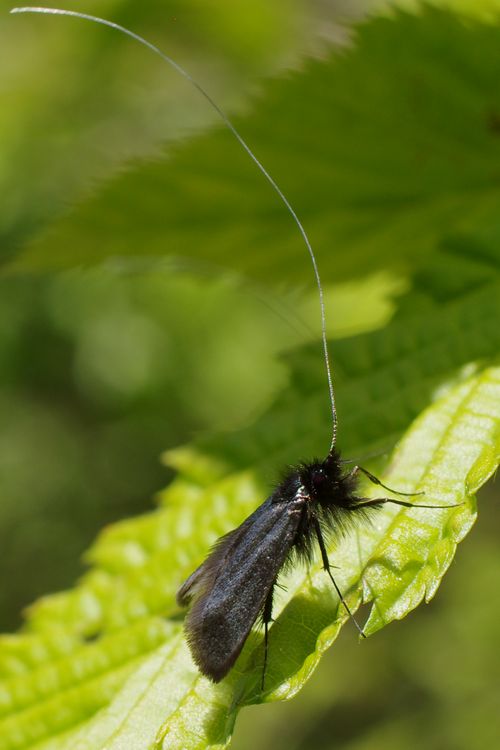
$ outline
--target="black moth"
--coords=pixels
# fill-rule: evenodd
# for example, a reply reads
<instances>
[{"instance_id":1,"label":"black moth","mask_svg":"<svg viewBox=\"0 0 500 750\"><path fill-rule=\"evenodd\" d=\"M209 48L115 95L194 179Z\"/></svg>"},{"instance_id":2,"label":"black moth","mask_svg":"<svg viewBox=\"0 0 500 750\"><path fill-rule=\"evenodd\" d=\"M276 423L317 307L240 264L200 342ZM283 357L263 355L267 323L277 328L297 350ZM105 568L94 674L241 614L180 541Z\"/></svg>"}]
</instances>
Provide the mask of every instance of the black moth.
<instances>
[{"instance_id":1,"label":"black moth","mask_svg":"<svg viewBox=\"0 0 500 750\"><path fill-rule=\"evenodd\" d=\"M341 529L358 514L366 514L367 508L355 495L356 478L353 472L344 474L338 451L333 450L324 461L316 461L291 470L268 499L237 528L218 540L207 559L187 580L178 592L177 600L180 605L193 604L184 624L193 658L202 672L216 682L221 680L234 664L255 621L261 614L265 629L265 653L267 657L268 626L272 616L273 592L280 572L293 553L309 562L312 557L315 540L319 543L325 569L330 572L324 537Z\"/></svg>"},{"instance_id":2,"label":"black moth","mask_svg":"<svg viewBox=\"0 0 500 750\"><path fill-rule=\"evenodd\" d=\"M322 287L315 256L304 227L284 194L225 114L205 90L178 64L150 42L121 25L88 14L58 9L24 7L12 9L12 14L29 12L75 17L110 27L134 39L156 53L194 86L215 110L278 195L294 220L310 255L318 289L322 324L322 340L332 416L332 437L330 451L325 459L301 465L291 470L267 500L237 528L219 539L204 562L178 590L177 601L180 606L192 605L184 624L192 655L201 672L214 681L219 682L233 666L256 620L261 616L265 631L265 645L262 681L264 687L268 648L268 627L272 618L273 594L280 571L294 557L311 563L316 543L319 548L324 568L330 578L342 604L362 635L362 630L352 615L333 577L326 549L329 538L341 535L359 520L366 519L370 512L389 502L413 508L410 502L389 498L365 499L356 494L359 472L364 473L371 481L392 492L367 470L357 465L347 472L336 446L337 418L328 349ZM455 507L418 504L418 507L432 508Z\"/></svg>"},{"instance_id":3,"label":"black moth","mask_svg":"<svg viewBox=\"0 0 500 750\"><path fill-rule=\"evenodd\" d=\"M324 568L331 580L343 605L363 635L333 577L327 553L327 539L341 535L359 521L367 518L370 511L389 503L412 507L410 502L388 498L365 499L356 495L359 472L363 472L374 483L389 489L365 469L356 466L346 473L339 451L332 447L326 459L305 464L291 470L275 490L240 526L219 539L202 565L194 571L178 591L177 601L180 606L192 605L185 622L186 635L193 658L202 673L218 683L233 666L256 620L261 616L264 626L265 649L262 679L264 684L268 646L268 627L272 619L273 595L280 571L294 556L310 564L315 548L318 544ZM420 503L418 507L437 507Z\"/></svg>"}]
</instances>

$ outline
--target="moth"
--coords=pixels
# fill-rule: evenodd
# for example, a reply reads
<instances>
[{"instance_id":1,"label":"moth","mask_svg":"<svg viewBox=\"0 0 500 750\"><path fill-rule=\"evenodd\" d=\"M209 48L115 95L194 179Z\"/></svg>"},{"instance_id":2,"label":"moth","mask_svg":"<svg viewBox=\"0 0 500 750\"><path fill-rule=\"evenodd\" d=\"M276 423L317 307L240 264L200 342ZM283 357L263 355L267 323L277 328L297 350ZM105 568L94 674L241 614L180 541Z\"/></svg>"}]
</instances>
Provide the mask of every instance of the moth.
<instances>
[{"instance_id":1,"label":"moth","mask_svg":"<svg viewBox=\"0 0 500 750\"><path fill-rule=\"evenodd\" d=\"M386 487L368 471L357 465L346 473L339 451L333 446L324 460L305 463L291 470L270 496L238 527L218 540L202 565L193 572L177 592L177 603L182 606L191 605L185 624L186 635L194 660L202 672L216 683L224 678L234 664L256 620L261 617L264 627L264 659L262 677L263 686L267 664L269 625L272 619L273 597L280 573L287 564L295 559L310 564L314 556L314 547L318 547L324 568L347 612L364 638L364 633L353 616L333 576L327 552L328 540L343 534L360 521L367 519L371 512L389 502L411 507L413 503L390 498L366 499L357 495L358 476L361 471L374 483ZM418 507L437 507L428 505Z\"/></svg>"},{"instance_id":2,"label":"moth","mask_svg":"<svg viewBox=\"0 0 500 750\"><path fill-rule=\"evenodd\" d=\"M393 491L363 467L355 465L349 471L337 447L337 414L328 346L322 284L314 251L301 221L281 189L225 114L207 92L189 73L152 43L119 24L88 14L60 9L25 7L12 9L13 13L29 12L74 17L110 27L132 38L157 54L193 85L216 112L282 201L301 235L310 257L318 291L322 328L321 334L332 421L332 433L329 451L324 459L301 464L289 470L281 482L264 502L238 527L219 539L210 551L206 559L178 589L177 604L191 607L184 622L187 639L194 660L201 672L216 683L222 680L235 663L251 630L260 617L264 627L264 658L262 668L262 689L264 685L268 657L269 627L272 620L273 600L280 573L288 564L297 560L310 564L318 550L325 570L341 603L363 637L364 633L351 612L334 578L327 551L330 540L340 537L387 503L408 507L449 508L455 505L432 505L385 497L370 499L360 496L358 486L361 473L379 487L399 496L415 494Z\"/></svg>"}]
</instances>

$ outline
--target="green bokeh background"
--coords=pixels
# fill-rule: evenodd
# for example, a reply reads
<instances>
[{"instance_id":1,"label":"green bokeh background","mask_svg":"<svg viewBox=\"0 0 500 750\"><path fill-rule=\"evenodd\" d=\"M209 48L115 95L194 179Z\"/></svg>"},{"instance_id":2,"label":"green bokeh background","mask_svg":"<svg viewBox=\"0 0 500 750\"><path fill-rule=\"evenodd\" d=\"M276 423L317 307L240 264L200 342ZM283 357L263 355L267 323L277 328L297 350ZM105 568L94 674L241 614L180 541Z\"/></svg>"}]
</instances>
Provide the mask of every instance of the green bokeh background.
<instances>
[{"instance_id":1,"label":"green bokeh background","mask_svg":"<svg viewBox=\"0 0 500 750\"><path fill-rule=\"evenodd\" d=\"M70 586L83 569L80 557L103 524L150 509L153 496L170 478L159 459L161 452L202 434L243 426L263 410L286 377L276 354L313 336L310 302L207 268L104 268L43 275L5 275L0 278L0 545L1 554L0 629L8 631L19 626L21 609L42 594ZM240 714L233 748L342 748L364 750L425 747L447 750L494 747L500 735L498 714L500 666L493 661L500 610L496 593L500 571L497 543L500 524L494 510L495 487L490 485L484 493L480 521L461 551L436 602L359 646L349 627L300 696L290 704L251 707ZM0 3L0 191L0 255L5 263L69 207L100 188L99 183L138 159L154 157L162 143L186 138L215 121L203 101L181 80L165 72L160 62L118 35L63 19L7 16L8 4ZM202 0L142 4L111 0L61 6L98 13L127 25L158 43L203 81L224 109L243 112L265 78L349 39L349 23L369 3L295 0L207 3Z\"/></svg>"}]
</instances>

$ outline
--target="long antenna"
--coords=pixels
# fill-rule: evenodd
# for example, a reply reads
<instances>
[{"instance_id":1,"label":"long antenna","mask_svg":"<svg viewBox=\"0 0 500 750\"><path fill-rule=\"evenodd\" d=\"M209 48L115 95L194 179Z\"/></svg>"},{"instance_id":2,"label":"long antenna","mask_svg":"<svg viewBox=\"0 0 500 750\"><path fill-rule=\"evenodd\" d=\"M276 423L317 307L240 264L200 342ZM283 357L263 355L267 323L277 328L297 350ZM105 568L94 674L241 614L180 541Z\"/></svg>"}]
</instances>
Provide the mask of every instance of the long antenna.
<instances>
[{"instance_id":1,"label":"long antenna","mask_svg":"<svg viewBox=\"0 0 500 750\"><path fill-rule=\"evenodd\" d=\"M90 14L54 8L25 6L27 7L16 7L10 10L10 14L30 13L65 16L86 20L109 27L122 33L142 44L158 55L194 86L216 112L267 180L286 207L296 224L305 244L311 259L319 295L321 317L322 341L332 416L332 435L330 451L335 447L337 432L337 417L331 367L327 339L325 306L323 290L315 255L306 231L292 206L276 182L256 156L224 112L201 85L182 67L153 44L144 38L121 25Z\"/></svg>"}]
</instances>

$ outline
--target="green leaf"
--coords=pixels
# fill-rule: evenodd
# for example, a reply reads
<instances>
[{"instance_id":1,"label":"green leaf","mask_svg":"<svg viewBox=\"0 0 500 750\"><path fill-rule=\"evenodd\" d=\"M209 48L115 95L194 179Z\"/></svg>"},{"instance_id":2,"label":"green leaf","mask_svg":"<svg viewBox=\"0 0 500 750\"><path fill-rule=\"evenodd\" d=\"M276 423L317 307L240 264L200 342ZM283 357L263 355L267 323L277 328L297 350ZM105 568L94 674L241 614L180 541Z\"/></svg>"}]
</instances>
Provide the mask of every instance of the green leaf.
<instances>
[{"instance_id":1,"label":"green leaf","mask_svg":"<svg viewBox=\"0 0 500 750\"><path fill-rule=\"evenodd\" d=\"M265 94L250 116L235 122L303 219L317 251L324 282L392 266L407 269L423 267L444 232L473 232L493 226L498 230L499 175L494 165L500 160L498 130L500 62L498 26L464 23L452 14L426 7L420 16L399 13L393 18L376 18L358 29L355 49L346 54L333 53L327 61L309 61L301 72L267 85ZM143 164L117 178L20 255L13 267L24 269L66 268L116 258L129 259L182 258L182 262L225 266L267 281L303 281L308 260L294 223L230 134L221 128L182 147L169 159ZM286 280L282 266L286 256Z\"/></svg>"},{"instance_id":2,"label":"green leaf","mask_svg":"<svg viewBox=\"0 0 500 750\"><path fill-rule=\"evenodd\" d=\"M29 635L5 638L3 645L0 734L4 748L83 749L135 747L157 747L190 749L222 745L227 741L238 706L260 700L262 640L255 635L249 641L236 668L222 684L215 687L197 673L181 638L180 624L159 619L159 610L167 615L174 588L194 563L193 547L202 554L208 542L243 518L261 493L255 483L243 475L234 475L204 487L187 485L181 477L165 493L160 511L109 529L92 553L99 566L72 592L43 600L32 610ZM468 530L476 515L470 503L450 510L388 510L378 515L372 527L364 528L332 550L337 578L354 610L363 591L365 602L377 597L367 628L372 632L390 619L402 617L422 599L432 597L460 539ZM500 452L500 370L490 368L454 387L416 422L397 452L385 480L409 492L425 489L426 499L438 504L463 501L494 471ZM271 631L266 700L289 698L303 685L346 618L318 564L309 571L297 570L286 579L287 590L278 603L280 613ZM85 643L85 637L104 631L96 642ZM107 709L94 714L114 696Z\"/></svg>"}]
</instances>

